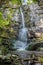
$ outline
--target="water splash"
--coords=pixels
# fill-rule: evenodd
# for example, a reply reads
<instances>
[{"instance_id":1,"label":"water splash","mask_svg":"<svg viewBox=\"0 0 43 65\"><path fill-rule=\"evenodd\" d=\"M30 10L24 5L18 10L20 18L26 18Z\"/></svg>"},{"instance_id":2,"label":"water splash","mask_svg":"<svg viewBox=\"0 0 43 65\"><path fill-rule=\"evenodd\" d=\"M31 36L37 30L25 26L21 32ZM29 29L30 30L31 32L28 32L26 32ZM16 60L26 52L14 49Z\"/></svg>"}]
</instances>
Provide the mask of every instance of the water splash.
<instances>
[{"instance_id":1,"label":"water splash","mask_svg":"<svg viewBox=\"0 0 43 65\"><path fill-rule=\"evenodd\" d=\"M18 50L25 50L26 46L26 43L23 42L19 40L15 42L15 48Z\"/></svg>"}]
</instances>

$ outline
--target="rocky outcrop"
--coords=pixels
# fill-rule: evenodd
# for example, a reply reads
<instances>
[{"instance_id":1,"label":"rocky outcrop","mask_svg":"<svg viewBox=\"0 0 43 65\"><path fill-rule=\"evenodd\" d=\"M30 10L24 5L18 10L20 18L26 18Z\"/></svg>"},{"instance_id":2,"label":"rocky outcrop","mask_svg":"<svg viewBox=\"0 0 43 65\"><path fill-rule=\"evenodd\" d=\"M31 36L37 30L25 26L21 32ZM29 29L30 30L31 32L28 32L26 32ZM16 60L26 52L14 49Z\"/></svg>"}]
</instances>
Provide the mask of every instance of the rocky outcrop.
<instances>
[{"instance_id":1,"label":"rocky outcrop","mask_svg":"<svg viewBox=\"0 0 43 65\"><path fill-rule=\"evenodd\" d=\"M29 6L30 10L30 20L31 24L30 31L28 31L28 39L30 37L31 38L32 36L32 40L34 38L38 38L42 37L43 39L43 10L40 6L42 5L39 6L36 2L36 4L32 4Z\"/></svg>"},{"instance_id":2,"label":"rocky outcrop","mask_svg":"<svg viewBox=\"0 0 43 65\"><path fill-rule=\"evenodd\" d=\"M39 49L37 48L43 48L43 41L39 42L41 41L35 41L37 42L32 42L28 45L27 49L30 50L34 50L32 51L37 50ZM42 49L42 51L43 51L43 50Z\"/></svg>"},{"instance_id":3,"label":"rocky outcrop","mask_svg":"<svg viewBox=\"0 0 43 65\"><path fill-rule=\"evenodd\" d=\"M43 8L43 0L38 0L39 5L42 5Z\"/></svg>"},{"instance_id":4,"label":"rocky outcrop","mask_svg":"<svg viewBox=\"0 0 43 65\"><path fill-rule=\"evenodd\" d=\"M3 65L8 65L6 64L11 65L22 65L21 60L19 57L20 56L8 54L6 56L0 55L0 64Z\"/></svg>"}]
</instances>

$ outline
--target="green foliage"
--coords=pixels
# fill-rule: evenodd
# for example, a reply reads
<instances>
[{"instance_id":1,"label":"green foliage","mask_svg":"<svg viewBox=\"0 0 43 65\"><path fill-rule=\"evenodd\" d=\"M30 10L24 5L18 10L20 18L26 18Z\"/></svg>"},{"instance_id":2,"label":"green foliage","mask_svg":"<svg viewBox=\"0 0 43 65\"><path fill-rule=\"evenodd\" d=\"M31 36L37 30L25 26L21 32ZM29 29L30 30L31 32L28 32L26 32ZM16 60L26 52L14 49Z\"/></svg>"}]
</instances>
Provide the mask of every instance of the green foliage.
<instances>
[{"instance_id":1,"label":"green foliage","mask_svg":"<svg viewBox=\"0 0 43 65\"><path fill-rule=\"evenodd\" d=\"M3 18L2 12L0 12L0 26L1 28L7 25L9 25L9 21L7 21L7 20Z\"/></svg>"},{"instance_id":2,"label":"green foliage","mask_svg":"<svg viewBox=\"0 0 43 65\"><path fill-rule=\"evenodd\" d=\"M33 0L33 2L37 2L39 0Z\"/></svg>"},{"instance_id":3,"label":"green foliage","mask_svg":"<svg viewBox=\"0 0 43 65\"><path fill-rule=\"evenodd\" d=\"M38 1L39 0L28 0L28 4L32 4L34 1L34 3Z\"/></svg>"},{"instance_id":4,"label":"green foliage","mask_svg":"<svg viewBox=\"0 0 43 65\"><path fill-rule=\"evenodd\" d=\"M12 4L21 4L21 0L11 0Z\"/></svg>"},{"instance_id":5,"label":"green foliage","mask_svg":"<svg viewBox=\"0 0 43 65\"><path fill-rule=\"evenodd\" d=\"M32 0L28 0L28 4L32 4L34 2Z\"/></svg>"},{"instance_id":6,"label":"green foliage","mask_svg":"<svg viewBox=\"0 0 43 65\"><path fill-rule=\"evenodd\" d=\"M1 47L0 48L1 52L3 55L6 54L13 49L13 44L11 43L14 43L10 40L15 39L16 39L16 32L13 27L14 23L16 26L16 22L12 22L12 20L11 20L13 16L14 12L15 14L16 9L12 9L12 7L9 7L9 0L8 2L7 0L5 4L1 4L2 6L2 10L0 12L0 43ZM11 5L15 5L14 4L16 5L20 5L21 4L21 0L11 0ZM4 0L2 0L1 3L4 3L6 1ZM8 8L6 8L7 6L8 4ZM5 18L4 15L3 14L5 14ZM17 6L17 7L18 7L19 6ZM18 24L17 23L17 25L18 25Z\"/></svg>"}]
</instances>

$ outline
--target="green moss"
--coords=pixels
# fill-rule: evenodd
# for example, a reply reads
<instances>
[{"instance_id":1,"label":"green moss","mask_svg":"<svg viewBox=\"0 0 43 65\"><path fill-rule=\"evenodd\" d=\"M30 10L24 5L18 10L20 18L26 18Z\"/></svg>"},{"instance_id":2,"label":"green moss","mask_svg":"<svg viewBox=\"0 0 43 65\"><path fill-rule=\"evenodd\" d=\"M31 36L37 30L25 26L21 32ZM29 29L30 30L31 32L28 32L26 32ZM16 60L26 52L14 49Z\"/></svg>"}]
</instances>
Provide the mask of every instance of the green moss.
<instances>
[{"instance_id":1,"label":"green moss","mask_svg":"<svg viewBox=\"0 0 43 65\"><path fill-rule=\"evenodd\" d=\"M43 62L43 57L38 57L38 61L41 62Z\"/></svg>"},{"instance_id":2,"label":"green moss","mask_svg":"<svg viewBox=\"0 0 43 65\"><path fill-rule=\"evenodd\" d=\"M43 41L43 36L36 39L39 41Z\"/></svg>"}]
</instances>

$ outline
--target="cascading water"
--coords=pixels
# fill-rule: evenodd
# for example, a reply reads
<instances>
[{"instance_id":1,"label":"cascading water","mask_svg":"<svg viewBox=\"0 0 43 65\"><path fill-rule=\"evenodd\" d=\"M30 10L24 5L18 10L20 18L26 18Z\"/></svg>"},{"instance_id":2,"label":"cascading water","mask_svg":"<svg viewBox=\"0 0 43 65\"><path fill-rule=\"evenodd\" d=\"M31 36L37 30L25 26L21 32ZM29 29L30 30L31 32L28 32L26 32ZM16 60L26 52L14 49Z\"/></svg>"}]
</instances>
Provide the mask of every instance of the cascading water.
<instances>
[{"instance_id":1,"label":"cascading water","mask_svg":"<svg viewBox=\"0 0 43 65\"><path fill-rule=\"evenodd\" d=\"M25 22L24 17L22 10L22 8L20 8L20 10L22 18L22 28L20 30L19 35L19 39L24 42L27 42L27 30L25 26Z\"/></svg>"},{"instance_id":2,"label":"cascading water","mask_svg":"<svg viewBox=\"0 0 43 65\"><path fill-rule=\"evenodd\" d=\"M23 12L21 7L20 6L20 10L22 18L22 25L24 29L25 27L25 22Z\"/></svg>"},{"instance_id":3,"label":"cascading water","mask_svg":"<svg viewBox=\"0 0 43 65\"><path fill-rule=\"evenodd\" d=\"M17 49L18 50L25 50L27 43L27 29L25 27L25 23L24 16L22 10L22 8L20 8L21 15L22 19L22 27L19 32L19 37L18 38L19 40L15 42L15 46Z\"/></svg>"},{"instance_id":4,"label":"cascading water","mask_svg":"<svg viewBox=\"0 0 43 65\"><path fill-rule=\"evenodd\" d=\"M17 50L25 50L25 49L27 46L27 28L25 27L25 23L24 16L21 6L20 8L21 15L22 21L22 27L19 32L18 41L15 42L15 48L17 48ZM26 5L27 0L24 2Z\"/></svg>"}]
</instances>

